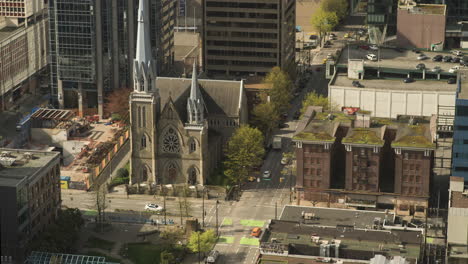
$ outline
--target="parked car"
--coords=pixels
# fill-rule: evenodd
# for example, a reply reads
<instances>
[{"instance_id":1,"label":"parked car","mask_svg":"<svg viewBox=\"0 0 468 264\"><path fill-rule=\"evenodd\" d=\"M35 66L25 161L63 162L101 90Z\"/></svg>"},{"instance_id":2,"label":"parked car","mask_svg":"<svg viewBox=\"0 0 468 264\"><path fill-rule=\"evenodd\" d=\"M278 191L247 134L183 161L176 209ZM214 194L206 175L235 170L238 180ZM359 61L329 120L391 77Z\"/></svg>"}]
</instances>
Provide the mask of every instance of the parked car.
<instances>
[{"instance_id":1,"label":"parked car","mask_svg":"<svg viewBox=\"0 0 468 264\"><path fill-rule=\"evenodd\" d=\"M412 78L406 78L402 81L405 83L410 83L414 82L414 79Z\"/></svg>"},{"instance_id":2,"label":"parked car","mask_svg":"<svg viewBox=\"0 0 468 264\"><path fill-rule=\"evenodd\" d=\"M399 47L395 47L397 48L394 48L394 50L400 53L404 52L404 49Z\"/></svg>"},{"instance_id":3,"label":"parked car","mask_svg":"<svg viewBox=\"0 0 468 264\"><path fill-rule=\"evenodd\" d=\"M293 118L297 120L297 118L298 120L300 116L300 112L298 109L294 114Z\"/></svg>"},{"instance_id":4,"label":"parked car","mask_svg":"<svg viewBox=\"0 0 468 264\"><path fill-rule=\"evenodd\" d=\"M372 50L378 50L379 49L378 46L373 44L374 45L371 45L368 47Z\"/></svg>"},{"instance_id":5,"label":"parked car","mask_svg":"<svg viewBox=\"0 0 468 264\"><path fill-rule=\"evenodd\" d=\"M458 57L453 57L452 59L452 63L459 63L460 62L460 58Z\"/></svg>"},{"instance_id":6,"label":"parked car","mask_svg":"<svg viewBox=\"0 0 468 264\"><path fill-rule=\"evenodd\" d=\"M248 179L249 182L255 182L256 181L256 177L254 176L249 176Z\"/></svg>"},{"instance_id":7,"label":"parked car","mask_svg":"<svg viewBox=\"0 0 468 264\"><path fill-rule=\"evenodd\" d=\"M461 58L460 61L460 65L465 66L467 66L468 64L468 56L465 56Z\"/></svg>"},{"instance_id":8,"label":"parked car","mask_svg":"<svg viewBox=\"0 0 468 264\"><path fill-rule=\"evenodd\" d=\"M283 157L281 160L281 164L284 165L289 164L290 160L288 157Z\"/></svg>"},{"instance_id":9,"label":"parked car","mask_svg":"<svg viewBox=\"0 0 468 264\"><path fill-rule=\"evenodd\" d=\"M271 172L267 170L268 171L264 171L263 175L263 179L264 178L268 179L271 178Z\"/></svg>"},{"instance_id":10,"label":"parked car","mask_svg":"<svg viewBox=\"0 0 468 264\"><path fill-rule=\"evenodd\" d=\"M417 56L417 59L420 60L425 60L429 58L424 54L421 54Z\"/></svg>"},{"instance_id":11,"label":"parked car","mask_svg":"<svg viewBox=\"0 0 468 264\"><path fill-rule=\"evenodd\" d=\"M374 54L367 54L366 57L367 59L373 61L377 61L377 56Z\"/></svg>"},{"instance_id":12,"label":"parked car","mask_svg":"<svg viewBox=\"0 0 468 264\"><path fill-rule=\"evenodd\" d=\"M416 67L417 70L424 70L425 68L425 64L421 63L419 63Z\"/></svg>"},{"instance_id":13,"label":"parked car","mask_svg":"<svg viewBox=\"0 0 468 264\"><path fill-rule=\"evenodd\" d=\"M369 50L369 46L367 45L361 45L358 47L364 50Z\"/></svg>"},{"instance_id":14,"label":"parked car","mask_svg":"<svg viewBox=\"0 0 468 264\"><path fill-rule=\"evenodd\" d=\"M205 263L215 263L219 256L219 251L215 250L212 250L208 255L205 260Z\"/></svg>"},{"instance_id":15,"label":"parked car","mask_svg":"<svg viewBox=\"0 0 468 264\"><path fill-rule=\"evenodd\" d=\"M433 67L431 71L437 73L441 71L442 70L439 66L435 66L434 69Z\"/></svg>"},{"instance_id":16,"label":"parked car","mask_svg":"<svg viewBox=\"0 0 468 264\"><path fill-rule=\"evenodd\" d=\"M360 29L356 32L360 35L364 35L367 31L366 29L362 28Z\"/></svg>"},{"instance_id":17,"label":"parked car","mask_svg":"<svg viewBox=\"0 0 468 264\"><path fill-rule=\"evenodd\" d=\"M330 33L328 37L330 41L331 40L335 40L336 39L336 35L334 33Z\"/></svg>"},{"instance_id":18,"label":"parked car","mask_svg":"<svg viewBox=\"0 0 468 264\"><path fill-rule=\"evenodd\" d=\"M448 84L455 84L456 82L456 78L449 78L447 81Z\"/></svg>"},{"instance_id":19,"label":"parked car","mask_svg":"<svg viewBox=\"0 0 468 264\"><path fill-rule=\"evenodd\" d=\"M443 57L442 55L437 55L433 57L432 60L435 61L439 61L437 62L442 61Z\"/></svg>"},{"instance_id":20,"label":"parked car","mask_svg":"<svg viewBox=\"0 0 468 264\"><path fill-rule=\"evenodd\" d=\"M412 49L413 52L418 54L422 52L421 51L415 48Z\"/></svg>"},{"instance_id":21,"label":"parked car","mask_svg":"<svg viewBox=\"0 0 468 264\"><path fill-rule=\"evenodd\" d=\"M351 34L350 33L346 33L344 36L344 38L350 38L351 36Z\"/></svg>"},{"instance_id":22,"label":"parked car","mask_svg":"<svg viewBox=\"0 0 468 264\"><path fill-rule=\"evenodd\" d=\"M150 203L149 203L145 205L145 210L160 212L164 210L164 208L163 207L156 204Z\"/></svg>"},{"instance_id":23,"label":"parked car","mask_svg":"<svg viewBox=\"0 0 468 264\"><path fill-rule=\"evenodd\" d=\"M452 53L453 54L457 56L462 56L463 54L463 52L459 50L453 50Z\"/></svg>"},{"instance_id":24,"label":"parked car","mask_svg":"<svg viewBox=\"0 0 468 264\"><path fill-rule=\"evenodd\" d=\"M254 228L253 228L251 232L251 236L258 237L259 237L262 231L261 228L257 227L256 227Z\"/></svg>"},{"instance_id":25,"label":"parked car","mask_svg":"<svg viewBox=\"0 0 468 264\"><path fill-rule=\"evenodd\" d=\"M456 73L460 68L460 66L455 66L449 69L450 74L451 73Z\"/></svg>"},{"instance_id":26,"label":"parked car","mask_svg":"<svg viewBox=\"0 0 468 264\"><path fill-rule=\"evenodd\" d=\"M364 86L358 81L356 80L352 82L352 84L354 87L363 88Z\"/></svg>"},{"instance_id":27,"label":"parked car","mask_svg":"<svg viewBox=\"0 0 468 264\"><path fill-rule=\"evenodd\" d=\"M444 62L451 62L452 61L452 57L447 55L448 56L444 56L442 60Z\"/></svg>"}]
</instances>

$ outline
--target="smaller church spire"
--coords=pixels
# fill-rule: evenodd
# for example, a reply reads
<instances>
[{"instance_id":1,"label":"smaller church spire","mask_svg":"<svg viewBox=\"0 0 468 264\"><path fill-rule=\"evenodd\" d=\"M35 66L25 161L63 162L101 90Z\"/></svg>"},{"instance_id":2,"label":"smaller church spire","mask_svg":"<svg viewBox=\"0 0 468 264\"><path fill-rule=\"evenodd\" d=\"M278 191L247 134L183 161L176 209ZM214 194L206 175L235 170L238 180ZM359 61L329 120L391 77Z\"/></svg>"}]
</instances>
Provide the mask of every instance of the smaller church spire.
<instances>
[{"instance_id":1,"label":"smaller church spire","mask_svg":"<svg viewBox=\"0 0 468 264\"><path fill-rule=\"evenodd\" d=\"M197 73L196 62L194 62L193 67L192 79L191 84L190 95L187 102L188 120L190 124L199 124L203 123L204 117L204 104L202 96L198 84Z\"/></svg>"}]
</instances>

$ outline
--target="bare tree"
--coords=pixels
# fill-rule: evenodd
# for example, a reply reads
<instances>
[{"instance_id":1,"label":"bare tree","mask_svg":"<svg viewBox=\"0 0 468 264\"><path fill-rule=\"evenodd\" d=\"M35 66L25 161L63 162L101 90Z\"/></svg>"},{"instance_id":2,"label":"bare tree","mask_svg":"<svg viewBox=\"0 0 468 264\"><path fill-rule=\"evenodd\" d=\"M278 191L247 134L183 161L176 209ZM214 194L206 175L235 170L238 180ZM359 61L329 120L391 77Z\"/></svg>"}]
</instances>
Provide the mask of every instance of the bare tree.
<instances>
[{"instance_id":1,"label":"bare tree","mask_svg":"<svg viewBox=\"0 0 468 264\"><path fill-rule=\"evenodd\" d=\"M104 216L105 210L108 206L106 200L107 190L105 185L104 184L95 189L95 204L98 215L97 223L101 226L101 231L104 220L105 214Z\"/></svg>"}]
</instances>

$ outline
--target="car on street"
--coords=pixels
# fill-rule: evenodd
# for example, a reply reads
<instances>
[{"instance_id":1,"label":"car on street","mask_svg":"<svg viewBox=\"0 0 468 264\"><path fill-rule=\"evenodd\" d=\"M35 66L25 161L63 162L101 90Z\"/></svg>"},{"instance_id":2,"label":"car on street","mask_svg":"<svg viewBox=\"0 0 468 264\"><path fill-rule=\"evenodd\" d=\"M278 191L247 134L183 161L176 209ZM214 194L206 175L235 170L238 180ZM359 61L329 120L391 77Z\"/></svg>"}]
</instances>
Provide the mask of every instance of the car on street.
<instances>
[{"instance_id":1,"label":"car on street","mask_svg":"<svg viewBox=\"0 0 468 264\"><path fill-rule=\"evenodd\" d=\"M290 159L287 157L283 157L281 160L281 164L284 165L286 165L290 163Z\"/></svg>"},{"instance_id":2,"label":"car on street","mask_svg":"<svg viewBox=\"0 0 468 264\"><path fill-rule=\"evenodd\" d=\"M374 54L367 54L366 57L368 60L373 61L377 61L377 56Z\"/></svg>"},{"instance_id":3,"label":"car on street","mask_svg":"<svg viewBox=\"0 0 468 264\"><path fill-rule=\"evenodd\" d=\"M406 78L402 81L405 83L410 83L414 82L414 79L412 78Z\"/></svg>"},{"instance_id":4,"label":"car on street","mask_svg":"<svg viewBox=\"0 0 468 264\"><path fill-rule=\"evenodd\" d=\"M450 74L451 73L456 73L460 68L460 66L455 66L449 69Z\"/></svg>"},{"instance_id":5,"label":"car on street","mask_svg":"<svg viewBox=\"0 0 468 264\"><path fill-rule=\"evenodd\" d=\"M145 210L159 212L163 211L164 209L163 207L156 204L150 203L149 203L145 205Z\"/></svg>"},{"instance_id":6,"label":"car on street","mask_svg":"<svg viewBox=\"0 0 468 264\"><path fill-rule=\"evenodd\" d=\"M433 67L431 71L437 73L441 71L442 70L440 66L435 66L434 69Z\"/></svg>"},{"instance_id":7,"label":"car on street","mask_svg":"<svg viewBox=\"0 0 468 264\"><path fill-rule=\"evenodd\" d=\"M453 57L452 59L452 63L459 63L460 62L460 58L458 57Z\"/></svg>"},{"instance_id":8,"label":"car on street","mask_svg":"<svg viewBox=\"0 0 468 264\"><path fill-rule=\"evenodd\" d=\"M416 67L417 70L424 70L425 68L425 64L421 63L419 63Z\"/></svg>"},{"instance_id":9,"label":"car on street","mask_svg":"<svg viewBox=\"0 0 468 264\"><path fill-rule=\"evenodd\" d=\"M219 256L219 251L216 250L212 250L212 252L211 250L205 260L205 263L215 263Z\"/></svg>"},{"instance_id":10,"label":"car on street","mask_svg":"<svg viewBox=\"0 0 468 264\"><path fill-rule=\"evenodd\" d=\"M451 62L452 61L452 57L447 55L448 56L444 56L442 60L444 62Z\"/></svg>"},{"instance_id":11,"label":"car on street","mask_svg":"<svg viewBox=\"0 0 468 264\"><path fill-rule=\"evenodd\" d=\"M268 171L264 171L263 176L263 178L267 179L271 178L271 172L267 170Z\"/></svg>"},{"instance_id":12,"label":"car on street","mask_svg":"<svg viewBox=\"0 0 468 264\"><path fill-rule=\"evenodd\" d=\"M352 82L352 84L354 87L363 88L364 86L358 81L356 80Z\"/></svg>"},{"instance_id":13,"label":"car on street","mask_svg":"<svg viewBox=\"0 0 468 264\"><path fill-rule=\"evenodd\" d=\"M256 181L256 177L254 176L249 176L248 179L249 182L252 182Z\"/></svg>"},{"instance_id":14,"label":"car on street","mask_svg":"<svg viewBox=\"0 0 468 264\"><path fill-rule=\"evenodd\" d=\"M429 58L424 54L421 54L417 56L417 59L420 60L425 60Z\"/></svg>"},{"instance_id":15,"label":"car on street","mask_svg":"<svg viewBox=\"0 0 468 264\"><path fill-rule=\"evenodd\" d=\"M437 55L433 57L432 60L433 61L439 61L437 62L442 61L443 57L442 55Z\"/></svg>"},{"instance_id":16,"label":"car on street","mask_svg":"<svg viewBox=\"0 0 468 264\"><path fill-rule=\"evenodd\" d=\"M462 56L463 54L463 52L459 50L454 50L453 49L452 54L458 56Z\"/></svg>"},{"instance_id":17,"label":"car on street","mask_svg":"<svg viewBox=\"0 0 468 264\"><path fill-rule=\"evenodd\" d=\"M349 33L345 33L344 38L350 38L351 36L351 34Z\"/></svg>"},{"instance_id":18,"label":"car on street","mask_svg":"<svg viewBox=\"0 0 468 264\"><path fill-rule=\"evenodd\" d=\"M456 78L449 78L447 81L448 84L455 84L456 82Z\"/></svg>"},{"instance_id":19,"label":"car on street","mask_svg":"<svg viewBox=\"0 0 468 264\"><path fill-rule=\"evenodd\" d=\"M336 39L336 35L334 33L330 33L328 37L330 41L331 40L335 40Z\"/></svg>"},{"instance_id":20,"label":"car on street","mask_svg":"<svg viewBox=\"0 0 468 264\"><path fill-rule=\"evenodd\" d=\"M358 47L364 50L369 50L369 46L367 45L361 45Z\"/></svg>"},{"instance_id":21,"label":"car on street","mask_svg":"<svg viewBox=\"0 0 468 264\"><path fill-rule=\"evenodd\" d=\"M254 228L253 228L251 232L251 236L255 237L259 237L262 231L261 228L257 227L256 227Z\"/></svg>"},{"instance_id":22,"label":"car on street","mask_svg":"<svg viewBox=\"0 0 468 264\"><path fill-rule=\"evenodd\" d=\"M371 45L368 47L372 50L378 50L379 49L378 46L373 44L374 45Z\"/></svg>"}]
</instances>

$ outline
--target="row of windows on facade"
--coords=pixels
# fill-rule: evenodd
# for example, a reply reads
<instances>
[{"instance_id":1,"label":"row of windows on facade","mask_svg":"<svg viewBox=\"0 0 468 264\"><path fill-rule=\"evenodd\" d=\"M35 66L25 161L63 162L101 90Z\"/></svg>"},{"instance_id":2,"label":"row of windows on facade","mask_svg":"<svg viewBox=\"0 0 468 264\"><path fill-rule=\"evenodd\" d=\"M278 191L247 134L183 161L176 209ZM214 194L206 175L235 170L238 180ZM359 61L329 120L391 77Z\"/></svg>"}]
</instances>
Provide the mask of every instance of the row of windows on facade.
<instances>
[{"instance_id":1,"label":"row of windows on facade","mask_svg":"<svg viewBox=\"0 0 468 264\"><path fill-rule=\"evenodd\" d=\"M259 52L245 51L225 50L208 50L207 53L208 55L219 56L239 56L252 57L273 58L277 58L278 53L272 52Z\"/></svg>"},{"instance_id":2,"label":"row of windows on facade","mask_svg":"<svg viewBox=\"0 0 468 264\"><path fill-rule=\"evenodd\" d=\"M418 175L403 175L402 177L403 182L408 183L422 183L422 177Z\"/></svg>"},{"instance_id":3,"label":"row of windows on facade","mask_svg":"<svg viewBox=\"0 0 468 264\"><path fill-rule=\"evenodd\" d=\"M211 31L207 31L207 36L211 36L226 37L230 36L231 37L239 37L258 38L263 38L261 39L269 38L276 39L278 34L276 33L269 33L255 32L251 32L225 31L213 31L209 30Z\"/></svg>"},{"instance_id":4,"label":"row of windows on facade","mask_svg":"<svg viewBox=\"0 0 468 264\"><path fill-rule=\"evenodd\" d=\"M357 184L353 184L353 190L359 191L363 191L374 190L376 189L376 185L372 184L361 184L355 183Z\"/></svg>"},{"instance_id":5,"label":"row of windows on facade","mask_svg":"<svg viewBox=\"0 0 468 264\"><path fill-rule=\"evenodd\" d=\"M208 62L208 64L215 65L219 65L226 66L230 65L241 66L249 66L268 67L273 67L277 65L276 61L272 62L249 61L245 61L225 60L213 60L209 59Z\"/></svg>"}]
</instances>

